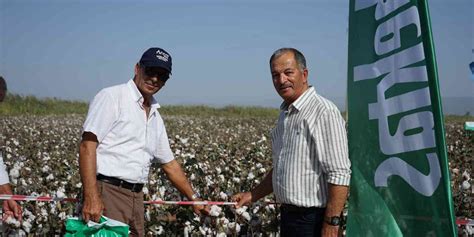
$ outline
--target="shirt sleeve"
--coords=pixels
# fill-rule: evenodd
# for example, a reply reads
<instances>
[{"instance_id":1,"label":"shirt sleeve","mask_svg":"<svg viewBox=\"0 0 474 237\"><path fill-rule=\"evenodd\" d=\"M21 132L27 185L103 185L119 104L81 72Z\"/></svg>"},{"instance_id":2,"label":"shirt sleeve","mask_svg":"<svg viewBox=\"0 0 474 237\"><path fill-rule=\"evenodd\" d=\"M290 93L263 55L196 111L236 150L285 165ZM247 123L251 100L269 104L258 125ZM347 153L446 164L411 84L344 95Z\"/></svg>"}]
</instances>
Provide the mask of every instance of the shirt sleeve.
<instances>
[{"instance_id":1,"label":"shirt sleeve","mask_svg":"<svg viewBox=\"0 0 474 237\"><path fill-rule=\"evenodd\" d=\"M106 90L102 90L96 95L90 104L87 116L83 126L83 132L91 132L96 135L99 143L104 139L107 134L111 129L119 116L119 105L117 100Z\"/></svg>"},{"instance_id":2,"label":"shirt sleeve","mask_svg":"<svg viewBox=\"0 0 474 237\"><path fill-rule=\"evenodd\" d=\"M154 159L153 162L157 162L161 164L164 164L174 160L174 157L170 147L168 137L164 123L161 117L158 120L158 129L157 140L158 138L157 146Z\"/></svg>"},{"instance_id":3,"label":"shirt sleeve","mask_svg":"<svg viewBox=\"0 0 474 237\"><path fill-rule=\"evenodd\" d=\"M348 155L348 148L347 135L345 127L345 122L337 109L329 109L323 113L317 123L315 136L317 140L316 144L320 161L322 165L323 172L326 174L327 182L332 184L348 186L350 182L351 171L350 166L351 164Z\"/></svg>"},{"instance_id":4,"label":"shirt sleeve","mask_svg":"<svg viewBox=\"0 0 474 237\"><path fill-rule=\"evenodd\" d=\"M0 185L1 185L9 183L9 177L7 172L6 165L4 164L2 155L0 153Z\"/></svg>"}]
</instances>

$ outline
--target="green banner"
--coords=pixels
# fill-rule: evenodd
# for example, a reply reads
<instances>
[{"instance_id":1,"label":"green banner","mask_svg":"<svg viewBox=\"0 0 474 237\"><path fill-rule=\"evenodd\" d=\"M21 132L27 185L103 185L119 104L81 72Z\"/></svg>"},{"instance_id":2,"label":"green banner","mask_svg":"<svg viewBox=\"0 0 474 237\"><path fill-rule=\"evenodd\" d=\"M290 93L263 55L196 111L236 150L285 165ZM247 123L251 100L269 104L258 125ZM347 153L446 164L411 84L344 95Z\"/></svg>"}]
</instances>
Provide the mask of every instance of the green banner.
<instances>
[{"instance_id":1,"label":"green banner","mask_svg":"<svg viewBox=\"0 0 474 237\"><path fill-rule=\"evenodd\" d=\"M457 236L452 201L441 105L438 84L436 64L430 26L428 7L425 0L350 0L348 60L348 102L349 148L353 172L351 180L347 226L347 236Z\"/></svg>"}]
</instances>

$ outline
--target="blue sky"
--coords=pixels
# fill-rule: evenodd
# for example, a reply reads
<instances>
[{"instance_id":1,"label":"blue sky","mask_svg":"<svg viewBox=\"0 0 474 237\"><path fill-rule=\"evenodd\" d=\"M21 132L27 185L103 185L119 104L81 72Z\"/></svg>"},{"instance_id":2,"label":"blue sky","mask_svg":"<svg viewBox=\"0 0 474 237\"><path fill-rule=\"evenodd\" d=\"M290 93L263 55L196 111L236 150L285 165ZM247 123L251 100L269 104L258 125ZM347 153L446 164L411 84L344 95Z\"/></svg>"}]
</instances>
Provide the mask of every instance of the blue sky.
<instances>
[{"instance_id":1,"label":"blue sky","mask_svg":"<svg viewBox=\"0 0 474 237\"><path fill-rule=\"evenodd\" d=\"M166 49L173 58L173 74L164 89L156 95L161 104L204 104L218 106L233 104L277 107L281 100L273 88L269 72L268 59L274 50L288 46L298 48L305 54L308 63L310 82L320 94L336 101L341 108L345 98L347 66L347 37L348 1L338 0L287 1L277 0L256 1L246 0L235 1L209 0L197 1L189 0L167 1L89 1L20 1L0 0L0 74L6 78L10 93L86 101L90 101L101 88L125 82L133 76L133 66L148 47L157 46ZM437 56L441 93L445 97L470 97L474 101L474 85L468 65L473 59L471 51L474 46L474 6L472 0L430 0L430 7L432 26Z\"/></svg>"}]
</instances>

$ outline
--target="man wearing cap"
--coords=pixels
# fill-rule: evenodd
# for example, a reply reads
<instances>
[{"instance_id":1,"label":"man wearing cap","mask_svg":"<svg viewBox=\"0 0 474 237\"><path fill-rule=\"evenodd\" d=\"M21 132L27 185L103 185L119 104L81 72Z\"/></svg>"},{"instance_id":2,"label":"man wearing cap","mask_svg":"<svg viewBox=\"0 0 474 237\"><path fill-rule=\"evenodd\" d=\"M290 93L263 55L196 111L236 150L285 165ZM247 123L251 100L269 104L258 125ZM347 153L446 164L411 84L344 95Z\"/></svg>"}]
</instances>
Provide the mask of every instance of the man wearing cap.
<instances>
[{"instance_id":1,"label":"man wearing cap","mask_svg":"<svg viewBox=\"0 0 474 237\"><path fill-rule=\"evenodd\" d=\"M83 202L82 215L85 221L92 220L98 222L101 215L129 224L132 236L144 236L144 212L142 187L147 180L150 166L152 162L158 162L162 164L162 169L174 186L190 200L198 200L199 196L193 190L180 165L174 158L168 142L168 138L163 121L157 109L160 107L153 95L163 88L171 72L172 60L170 55L164 50L160 48L149 48L142 56L139 62L135 65L134 78L126 83L101 90L91 102L86 120L84 123L79 160L80 173L83 185ZM208 210L201 205L193 205L194 211L198 214L203 213L208 214Z\"/></svg>"}]
</instances>

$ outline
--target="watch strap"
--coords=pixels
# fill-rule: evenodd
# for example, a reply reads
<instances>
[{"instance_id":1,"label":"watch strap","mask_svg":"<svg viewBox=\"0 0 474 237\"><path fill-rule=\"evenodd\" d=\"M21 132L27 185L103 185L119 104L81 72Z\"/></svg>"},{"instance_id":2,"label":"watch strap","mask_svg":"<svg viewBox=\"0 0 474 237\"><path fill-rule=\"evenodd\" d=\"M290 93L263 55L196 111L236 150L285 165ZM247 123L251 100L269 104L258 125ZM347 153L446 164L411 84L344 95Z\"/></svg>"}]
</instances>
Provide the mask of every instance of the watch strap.
<instances>
[{"instance_id":1,"label":"watch strap","mask_svg":"<svg viewBox=\"0 0 474 237\"><path fill-rule=\"evenodd\" d=\"M332 216L330 217L326 216L325 215L324 220L328 225L335 226L339 226L341 223L341 217L339 216Z\"/></svg>"},{"instance_id":2,"label":"watch strap","mask_svg":"<svg viewBox=\"0 0 474 237\"><path fill-rule=\"evenodd\" d=\"M201 198L201 195L197 192L195 193L191 196L192 200L196 199Z\"/></svg>"}]
</instances>

